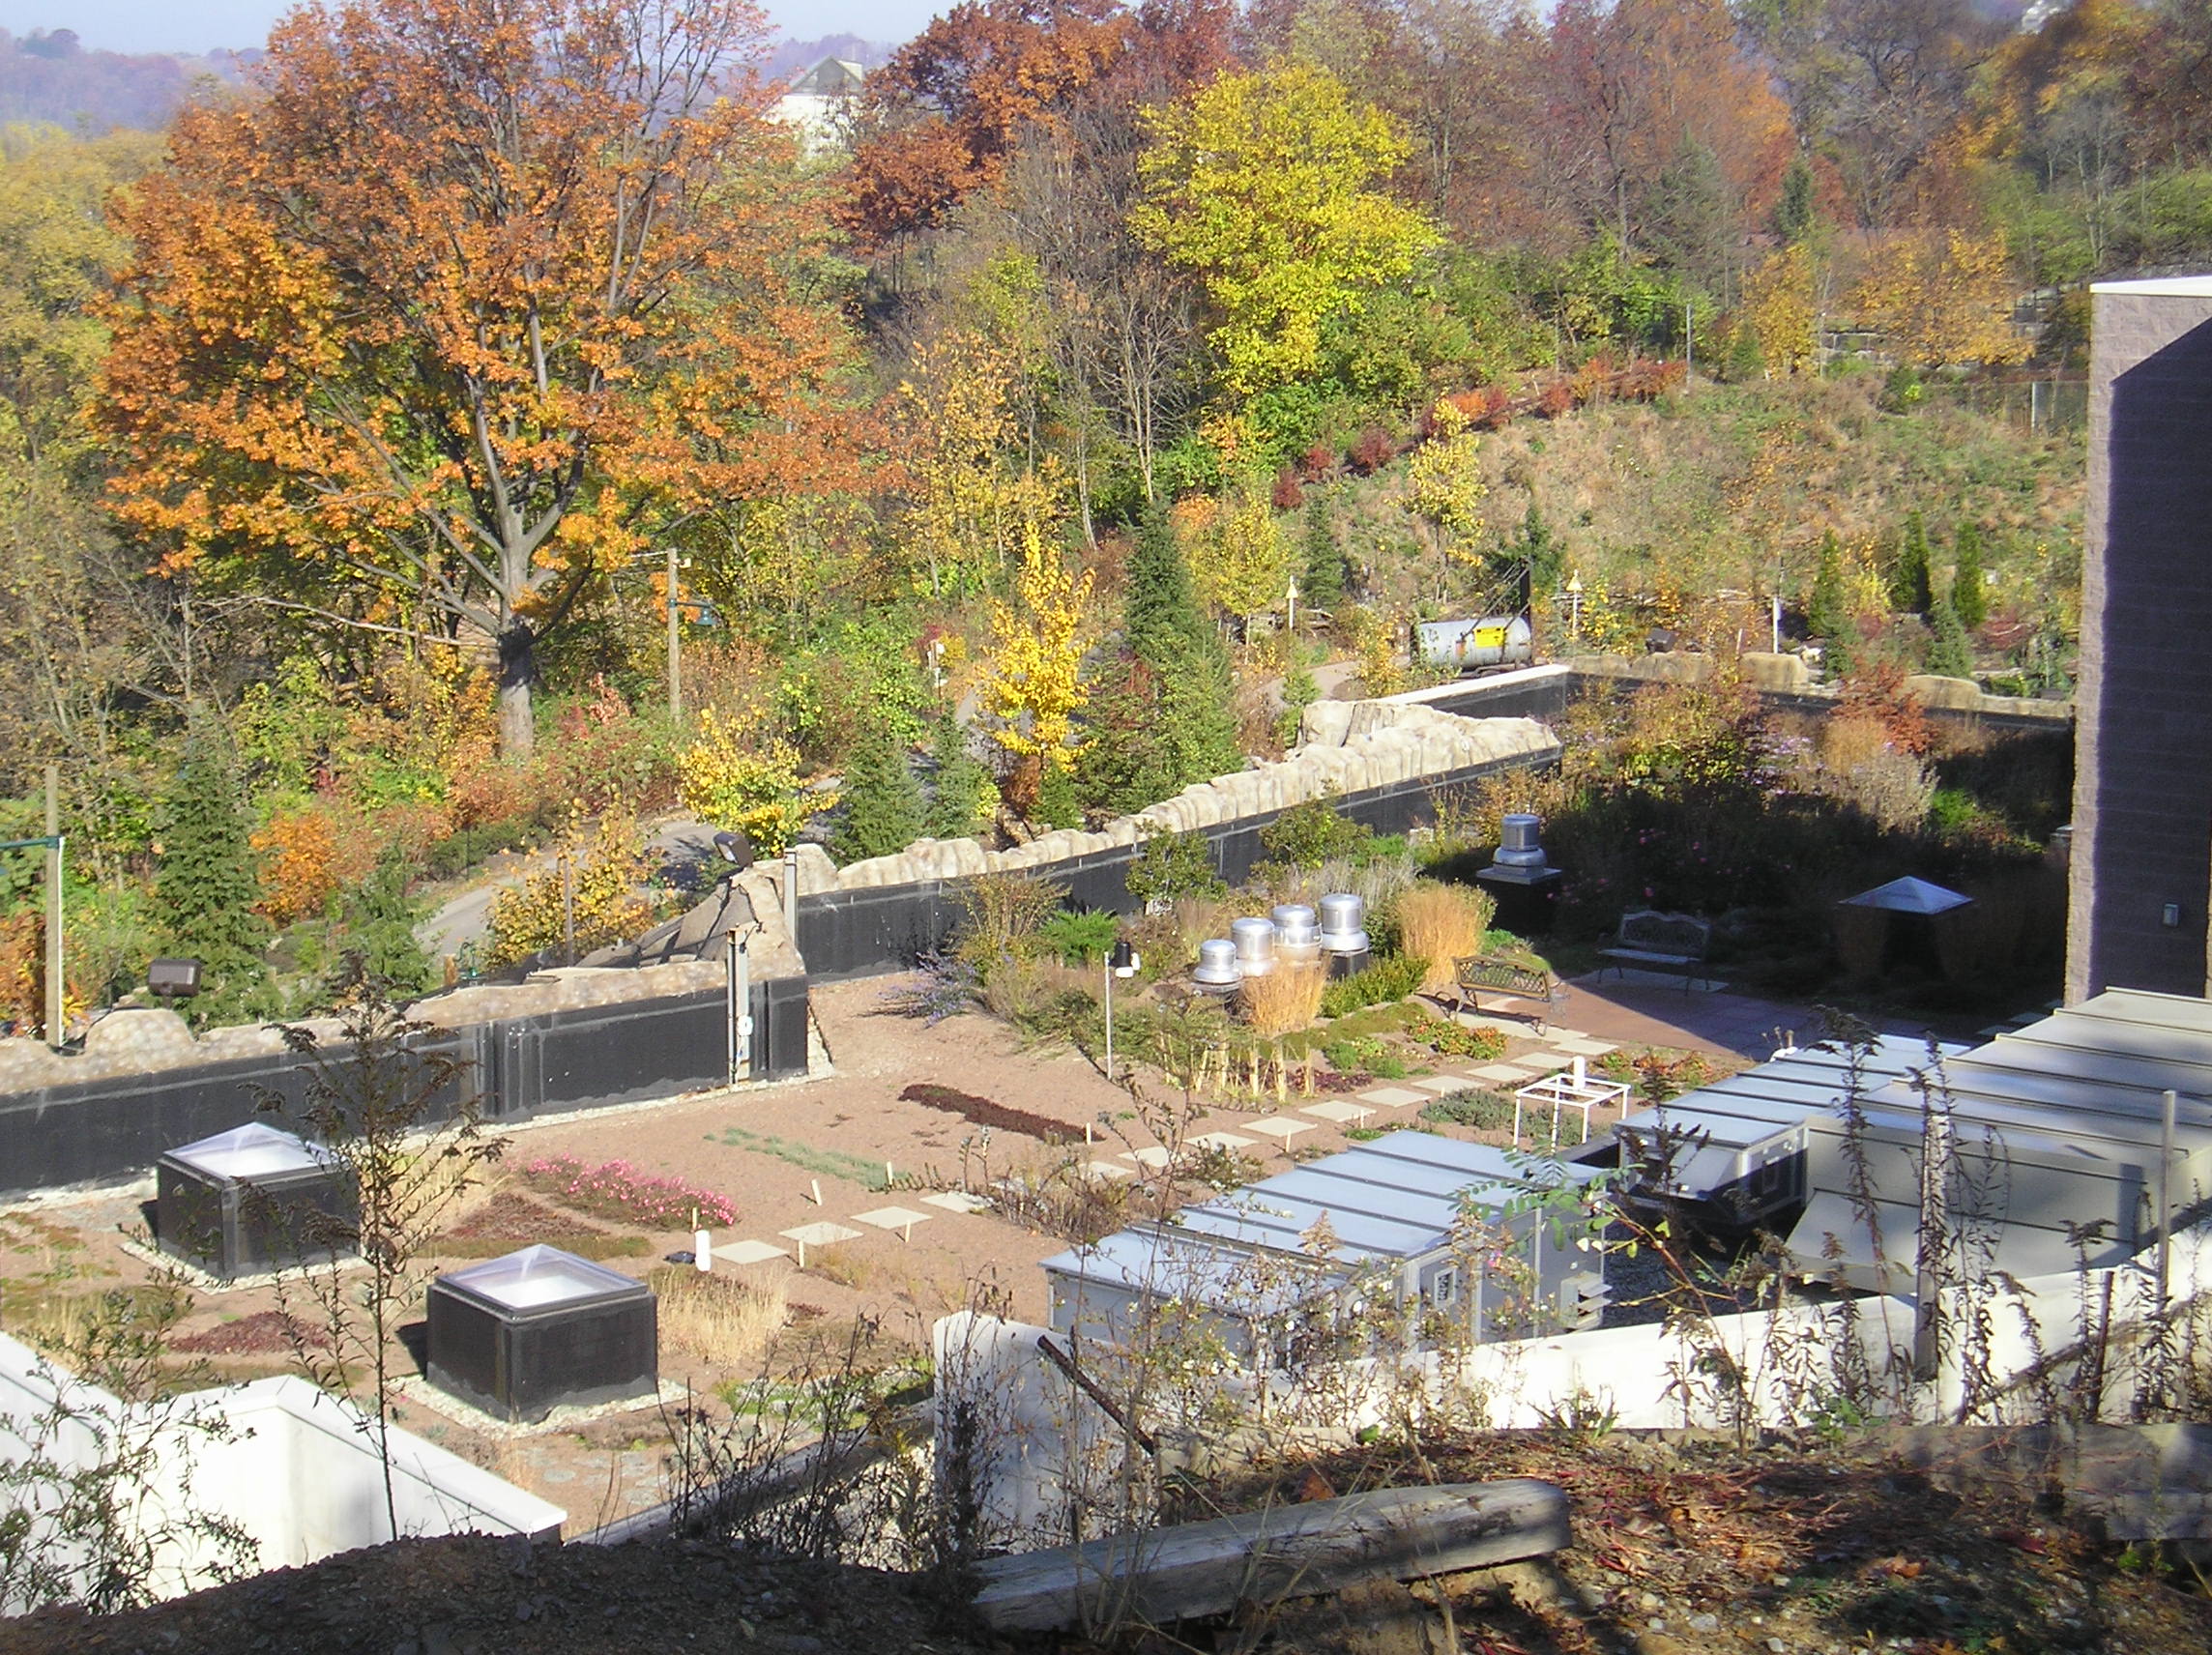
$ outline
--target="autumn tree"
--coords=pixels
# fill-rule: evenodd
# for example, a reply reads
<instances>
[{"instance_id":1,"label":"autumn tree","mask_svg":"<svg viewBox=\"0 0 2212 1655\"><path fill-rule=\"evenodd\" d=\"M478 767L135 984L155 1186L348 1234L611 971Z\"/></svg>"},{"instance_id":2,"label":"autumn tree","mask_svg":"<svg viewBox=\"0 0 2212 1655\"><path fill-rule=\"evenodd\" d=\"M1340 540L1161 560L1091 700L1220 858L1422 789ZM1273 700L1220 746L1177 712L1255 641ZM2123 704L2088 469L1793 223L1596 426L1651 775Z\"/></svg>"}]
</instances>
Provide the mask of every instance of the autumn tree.
<instances>
[{"instance_id":1,"label":"autumn tree","mask_svg":"<svg viewBox=\"0 0 2212 1655\"><path fill-rule=\"evenodd\" d=\"M1437 234L1427 219L1378 188L1411 152L1406 134L1382 110L1355 102L1336 76L1291 62L1221 78L1151 118L1152 144L1139 162L1146 191L1129 219L1139 240L1201 277L1222 319L1210 334L1230 388L1241 396L1311 373L1319 363L1323 323L1358 307L1366 294L1410 273Z\"/></svg>"},{"instance_id":2,"label":"autumn tree","mask_svg":"<svg viewBox=\"0 0 2212 1655\"><path fill-rule=\"evenodd\" d=\"M2014 288L2003 240L1997 235L1976 235L1961 228L1937 226L1900 232L1880 248L1851 298L1861 323L1884 334L1901 361L1922 365L2016 363L2032 354L2032 340L2015 334L2010 325Z\"/></svg>"},{"instance_id":3,"label":"autumn tree","mask_svg":"<svg viewBox=\"0 0 2212 1655\"><path fill-rule=\"evenodd\" d=\"M1033 805L1046 768L1065 768L1073 758L1074 716L1087 700L1082 678L1083 631L1092 582L1091 573L1072 571L1033 520L1024 526L1022 557L1012 602L994 599L989 607L992 641L989 677L983 688L983 707L995 722L991 738L1015 761L1010 798L1019 808Z\"/></svg>"},{"instance_id":4,"label":"autumn tree","mask_svg":"<svg viewBox=\"0 0 2212 1655\"><path fill-rule=\"evenodd\" d=\"M1002 568L1017 559L1025 527L1050 512L1054 489L1033 467L1022 464L1012 442L1017 432L1011 405L1018 366L1005 349L975 331L959 330L916 347L896 393L893 424L905 480L905 543L910 563L925 570L931 595L991 587Z\"/></svg>"},{"instance_id":5,"label":"autumn tree","mask_svg":"<svg viewBox=\"0 0 2212 1655\"><path fill-rule=\"evenodd\" d=\"M1809 369L1816 360L1818 324L1817 273L1811 247L1801 239L1769 254L1745 280L1742 324L1755 338L1767 371L1787 377Z\"/></svg>"},{"instance_id":6,"label":"autumn tree","mask_svg":"<svg viewBox=\"0 0 2212 1655\"><path fill-rule=\"evenodd\" d=\"M998 183L1024 129L1098 77L1124 48L1128 20L1110 0L964 0L937 17L868 80L860 111L848 195L838 213L850 229L880 242L941 224L973 192Z\"/></svg>"},{"instance_id":7,"label":"autumn tree","mask_svg":"<svg viewBox=\"0 0 2212 1655\"><path fill-rule=\"evenodd\" d=\"M764 16L743 0L345 0L295 10L273 32L259 98L191 107L171 133L171 164L130 197L118 220L135 244L100 392L105 429L126 457L116 500L125 522L163 546L169 569L203 566L328 619L451 638L497 655L502 747L515 757L530 751L536 654L608 570L710 505L836 485L852 469L828 401L846 356L841 323L796 281L815 246L820 216L797 182L795 139L769 120L749 70L763 39Z\"/></svg>"}]
</instances>

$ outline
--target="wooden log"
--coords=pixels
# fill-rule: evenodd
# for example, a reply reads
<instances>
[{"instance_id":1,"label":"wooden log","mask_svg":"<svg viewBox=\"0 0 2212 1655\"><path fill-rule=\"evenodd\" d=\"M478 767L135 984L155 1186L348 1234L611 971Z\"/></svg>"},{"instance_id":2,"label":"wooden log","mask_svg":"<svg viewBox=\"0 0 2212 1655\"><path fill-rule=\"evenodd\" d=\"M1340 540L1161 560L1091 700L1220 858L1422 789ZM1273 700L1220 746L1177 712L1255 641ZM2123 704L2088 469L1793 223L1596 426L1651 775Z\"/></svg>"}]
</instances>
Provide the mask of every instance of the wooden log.
<instances>
[{"instance_id":1,"label":"wooden log","mask_svg":"<svg viewBox=\"0 0 2212 1655\"><path fill-rule=\"evenodd\" d=\"M1078 1546L998 1557L981 1562L975 1608L989 1625L1006 1631L1135 1622L1153 1625L1287 1598L1321 1594L1372 1579L1409 1580L1548 1554L1570 1544L1567 1495L1556 1484L1525 1479L1380 1491L1096 1540Z\"/></svg>"}]
</instances>

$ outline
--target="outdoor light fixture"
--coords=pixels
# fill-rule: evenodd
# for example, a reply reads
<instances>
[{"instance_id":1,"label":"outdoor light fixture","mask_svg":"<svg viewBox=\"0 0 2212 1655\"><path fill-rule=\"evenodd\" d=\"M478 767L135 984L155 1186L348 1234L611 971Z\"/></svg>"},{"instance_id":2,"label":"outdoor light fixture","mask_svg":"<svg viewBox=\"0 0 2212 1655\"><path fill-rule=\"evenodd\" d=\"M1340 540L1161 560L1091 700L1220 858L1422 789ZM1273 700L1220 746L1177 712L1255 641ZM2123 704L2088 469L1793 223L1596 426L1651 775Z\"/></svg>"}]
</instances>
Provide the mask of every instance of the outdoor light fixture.
<instances>
[{"instance_id":1,"label":"outdoor light fixture","mask_svg":"<svg viewBox=\"0 0 2212 1655\"><path fill-rule=\"evenodd\" d=\"M189 998L197 994L201 987L201 962L196 958L156 958L148 965L147 987L153 995L165 1000Z\"/></svg>"},{"instance_id":2,"label":"outdoor light fixture","mask_svg":"<svg viewBox=\"0 0 2212 1655\"><path fill-rule=\"evenodd\" d=\"M1118 938L1108 957L1105 974L1104 1016L1105 1033L1104 1066L1107 1079L1112 1080L1114 1073L1113 1041L1114 1032L1113 987L1116 977L1125 979L1134 976L1141 966L1141 956L1135 952L1126 938Z\"/></svg>"},{"instance_id":3,"label":"outdoor light fixture","mask_svg":"<svg viewBox=\"0 0 2212 1655\"><path fill-rule=\"evenodd\" d=\"M754 856L749 837L741 831L716 831L713 836L713 844L717 856L741 871L752 867Z\"/></svg>"}]
</instances>

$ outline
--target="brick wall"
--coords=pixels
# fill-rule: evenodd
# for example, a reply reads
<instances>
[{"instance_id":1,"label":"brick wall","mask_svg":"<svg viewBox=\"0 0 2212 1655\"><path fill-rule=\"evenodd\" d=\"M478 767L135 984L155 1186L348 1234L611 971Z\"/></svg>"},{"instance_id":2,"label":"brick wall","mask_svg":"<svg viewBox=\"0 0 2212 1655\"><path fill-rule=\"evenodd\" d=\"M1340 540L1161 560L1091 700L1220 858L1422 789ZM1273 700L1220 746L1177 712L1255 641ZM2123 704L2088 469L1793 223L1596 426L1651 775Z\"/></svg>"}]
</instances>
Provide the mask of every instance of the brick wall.
<instances>
[{"instance_id":1,"label":"brick wall","mask_svg":"<svg viewBox=\"0 0 2212 1655\"><path fill-rule=\"evenodd\" d=\"M2208 896L2212 896L2212 278L2107 284L2096 290L2090 391L2090 453L2066 994L2069 1004L2108 987L2132 987L2197 996L2206 993ZM2164 923L2166 905L2178 904L2179 924Z\"/></svg>"}]
</instances>

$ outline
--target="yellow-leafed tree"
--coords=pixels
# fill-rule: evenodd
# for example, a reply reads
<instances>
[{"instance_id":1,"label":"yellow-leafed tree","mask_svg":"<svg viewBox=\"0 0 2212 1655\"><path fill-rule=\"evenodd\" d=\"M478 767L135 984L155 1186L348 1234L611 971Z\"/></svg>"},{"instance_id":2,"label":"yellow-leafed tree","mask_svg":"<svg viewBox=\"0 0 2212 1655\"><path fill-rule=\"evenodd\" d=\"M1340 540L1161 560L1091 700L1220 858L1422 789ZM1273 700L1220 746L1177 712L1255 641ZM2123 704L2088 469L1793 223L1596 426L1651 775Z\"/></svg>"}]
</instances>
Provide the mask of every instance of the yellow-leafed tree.
<instances>
[{"instance_id":1,"label":"yellow-leafed tree","mask_svg":"<svg viewBox=\"0 0 2212 1655\"><path fill-rule=\"evenodd\" d=\"M1255 493L1237 501L1221 504L1207 522L1192 561L1197 595L1226 615L1246 619L1283 604L1297 565L1294 543L1282 535L1267 498Z\"/></svg>"},{"instance_id":2,"label":"yellow-leafed tree","mask_svg":"<svg viewBox=\"0 0 2212 1655\"><path fill-rule=\"evenodd\" d=\"M1808 370L1815 361L1817 341L1817 275L1811 249L1802 241L1769 255L1745 281L1744 312L1769 375L1788 376Z\"/></svg>"},{"instance_id":3,"label":"yellow-leafed tree","mask_svg":"<svg viewBox=\"0 0 2212 1655\"><path fill-rule=\"evenodd\" d=\"M1065 765L1072 753L1073 716L1087 701L1081 676L1082 637L1092 583L1091 572L1075 573L1048 543L1034 519L1023 526L1021 565L1015 580L1014 602L991 601L992 648L982 704L996 723L991 736L1015 761L1013 795L1018 804L1033 799L1037 777L1046 764Z\"/></svg>"},{"instance_id":4,"label":"yellow-leafed tree","mask_svg":"<svg viewBox=\"0 0 2212 1655\"><path fill-rule=\"evenodd\" d=\"M1354 101L1341 81L1317 67L1287 62L1250 73L1222 74L1189 98L1150 116L1151 146L1139 160L1145 197L1129 214L1132 232L1172 263L1197 273L1223 318L1211 335L1231 389L1243 395L1311 373L1318 362L1322 327L1330 317L1357 309L1365 293L1408 275L1438 234L1429 220L1377 187L1405 161L1411 145L1400 125L1382 109Z\"/></svg>"},{"instance_id":5,"label":"yellow-leafed tree","mask_svg":"<svg viewBox=\"0 0 2212 1655\"><path fill-rule=\"evenodd\" d=\"M2001 236L1977 236L1957 228L1928 227L1898 234L1879 249L1852 298L1860 321L1887 336L1899 359L1922 365L2016 363L2032 352L2032 339L2016 335L2010 325L2010 309L2015 291Z\"/></svg>"}]
</instances>

